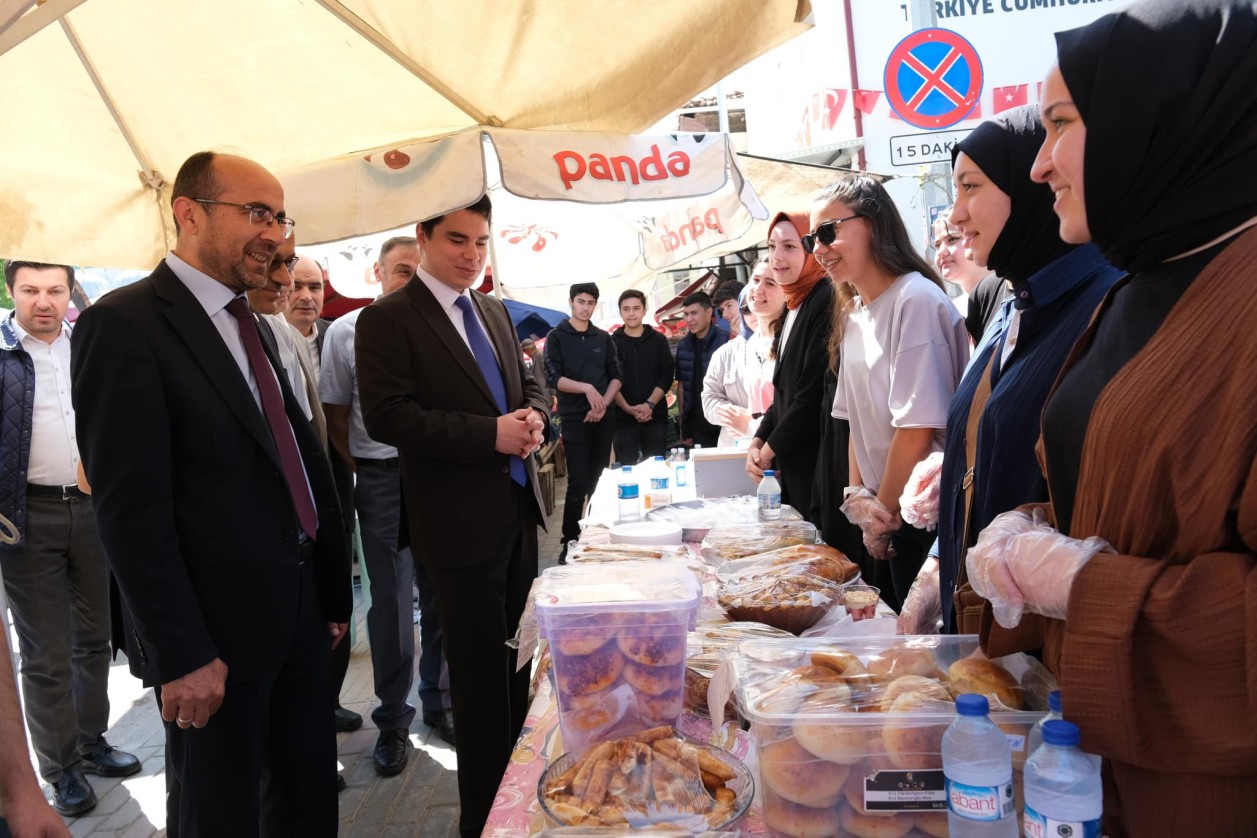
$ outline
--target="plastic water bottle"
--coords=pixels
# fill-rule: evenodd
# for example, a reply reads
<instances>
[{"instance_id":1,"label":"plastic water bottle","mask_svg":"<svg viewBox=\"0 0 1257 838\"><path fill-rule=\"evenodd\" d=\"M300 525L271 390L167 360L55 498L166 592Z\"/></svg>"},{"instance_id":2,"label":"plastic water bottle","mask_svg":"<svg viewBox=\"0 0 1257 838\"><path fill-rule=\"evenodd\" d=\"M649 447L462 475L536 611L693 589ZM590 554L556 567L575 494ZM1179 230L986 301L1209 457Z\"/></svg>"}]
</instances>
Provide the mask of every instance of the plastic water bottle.
<instances>
[{"instance_id":1,"label":"plastic water bottle","mask_svg":"<svg viewBox=\"0 0 1257 838\"><path fill-rule=\"evenodd\" d=\"M641 518L641 509L639 487L631 466L624 466L621 471L621 478L617 485L618 513L618 522L623 523L638 522Z\"/></svg>"},{"instance_id":2,"label":"plastic water bottle","mask_svg":"<svg viewBox=\"0 0 1257 838\"><path fill-rule=\"evenodd\" d=\"M653 461L653 466L648 472L649 479L648 502L650 508L658 508L670 504L672 500L670 487L672 472L664 460L663 455L656 455Z\"/></svg>"},{"instance_id":3,"label":"plastic water bottle","mask_svg":"<svg viewBox=\"0 0 1257 838\"><path fill-rule=\"evenodd\" d=\"M779 520L781 515L781 487L775 476L775 471L770 469L763 472L763 477L757 489L758 513L759 521L772 521Z\"/></svg>"},{"instance_id":4,"label":"plastic water bottle","mask_svg":"<svg viewBox=\"0 0 1257 838\"><path fill-rule=\"evenodd\" d=\"M688 469L688 465L684 448L674 449L673 468L675 479L675 488L680 489L689 486Z\"/></svg>"},{"instance_id":5,"label":"plastic water bottle","mask_svg":"<svg viewBox=\"0 0 1257 838\"><path fill-rule=\"evenodd\" d=\"M1048 702L1049 712L1033 726L1027 737L1026 750L1027 756L1032 755L1043 742L1042 732L1044 724L1049 720L1062 720L1061 703L1061 694L1059 690L1052 690L1048 696Z\"/></svg>"},{"instance_id":6,"label":"plastic water bottle","mask_svg":"<svg viewBox=\"0 0 1257 838\"><path fill-rule=\"evenodd\" d=\"M1074 838L1099 838L1102 809L1102 785L1099 767L1092 757L1078 750L1079 730L1072 722L1054 719L1044 723L1042 732L1043 744L1031 754L1025 769L1025 818L1024 835L1028 838L1058 838L1065 835Z\"/></svg>"},{"instance_id":7,"label":"plastic water bottle","mask_svg":"<svg viewBox=\"0 0 1257 838\"><path fill-rule=\"evenodd\" d=\"M1004 732L989 719L989 701L984 695L962 693L956 700L957 717L942 738L942 752L950 834L967 838L994 836L1001 838L1016 838L1017 830L1010 745Z\"/></svg>"}]
</instances>

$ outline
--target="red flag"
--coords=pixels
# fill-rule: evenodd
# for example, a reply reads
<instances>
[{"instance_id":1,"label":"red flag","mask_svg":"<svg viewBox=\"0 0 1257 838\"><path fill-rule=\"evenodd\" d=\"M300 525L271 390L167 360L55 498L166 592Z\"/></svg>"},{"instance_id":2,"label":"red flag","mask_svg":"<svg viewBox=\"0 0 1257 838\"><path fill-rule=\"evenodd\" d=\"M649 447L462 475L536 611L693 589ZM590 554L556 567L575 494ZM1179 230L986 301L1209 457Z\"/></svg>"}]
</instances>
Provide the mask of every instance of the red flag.
<instances>
[{"instance_id":1,"label":"red flag","mask_svg":"<svg viewBox=\"0 0 1257 838\"><path fill-rule=\"evenodd\" d=\"M1042 102L1043 96L1043 89L1044 83L1041 81L1036 84L1036 102Z\"/></svg>"},{"instance_id":2,"label":"red flag","mask_svg":"<svg viewBox=\"0 0 1257 838\"><path fill-rule=\"evenodd\" d=\"M852 93L855 106L864 114L871 114L876 106L877 101L881 94L881 91L873 90L853 90Z\"/></svg>"},{"instance_id":3,"label":"red flag","mask_svg":"<svg viewBox=\"0 0 1257 838\"><path fill-rule=\"evenodd\" d=\"M993 103L993 113L997 114L1006 110L1028 104L1028 84L1011 86L994 88Z\"/></svg>"},{"instance_id":4,"label":"red flag","mask_svg":"<svg viewBox=\"0 0 1257 838\"><path fill-rule=\"evenodd\" d=\"M845 104L847 90L830 88L824 91L825 98L824 103L824 126L826 131L832 131Z\"/></svg>"}]
</instances>

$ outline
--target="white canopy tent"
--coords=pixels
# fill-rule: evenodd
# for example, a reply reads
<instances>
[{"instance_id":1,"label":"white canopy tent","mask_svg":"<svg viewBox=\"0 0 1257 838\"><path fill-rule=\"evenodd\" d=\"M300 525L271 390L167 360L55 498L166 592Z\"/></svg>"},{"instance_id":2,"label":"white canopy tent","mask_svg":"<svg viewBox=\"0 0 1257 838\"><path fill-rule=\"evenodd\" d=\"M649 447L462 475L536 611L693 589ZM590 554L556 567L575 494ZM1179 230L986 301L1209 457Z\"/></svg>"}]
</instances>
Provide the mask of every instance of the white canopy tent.
<instances>
[{"instance_id":1,"label":"white canopy tent","mask_svg":"<svg viewBox=\"0 0 1257 838\"><path fill-rule=\"evenodd\" d=\"M251 156L288 181L288 173L372 149L392 149L478 127L631 133L643 129L747 61L807 29L808 0L608 0L595 4L565 0L459 0L214 0L0 0L0 82L5 92L5 127L0 139L0 255L89 265L143 268L153 265L174 242L168 194L177 167L191 153L206 147ZM347 214L316 237L329 241L370 232ZM313 242L301 213L313 219L314 207L289 205L302 241ZM330 192L320 195L322 205L347 201L351 196Z\"/></svg>"}]
</instances>

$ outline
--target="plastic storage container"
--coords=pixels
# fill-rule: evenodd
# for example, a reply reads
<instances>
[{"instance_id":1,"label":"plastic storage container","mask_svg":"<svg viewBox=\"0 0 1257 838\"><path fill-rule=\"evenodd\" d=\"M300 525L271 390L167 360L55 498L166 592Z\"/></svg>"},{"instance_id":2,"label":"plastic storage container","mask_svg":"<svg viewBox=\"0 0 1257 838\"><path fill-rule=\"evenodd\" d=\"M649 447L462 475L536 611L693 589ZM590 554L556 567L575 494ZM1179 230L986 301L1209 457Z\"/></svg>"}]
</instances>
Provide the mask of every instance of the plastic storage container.
<instances>
[{"instance_id":1,"label":"plastic storage container","mask_svg":"<svg viewBox=\"0 0 1257 838\"><path fill-rule=\"evenodd\" d=\"M694 628L701 587L693 573L684 566L655 562L588 563L548 568L534 586L534 608L540 635L550 641L555 686L565 749L577 752L589 745L661 725L675 725L683 705L686 636Z\"/></svg>"},{"instance_id":2,"label":"plastic storage container","mask_svg":"<svg viewBox=\"0 0 1257 838\"><path fill-rule=\"evenodd\" d=\"M1046 722L1042 728L1043 744L1031 754L1025 769L1025 837L1030 838L1057 838L1062 835L1077 838L1099 838L1103 804L1100 768L1094 758L1078 749L1080 735L1077 726L1067 721L1057 719Z\"/></svg>"},{"instance_id":3,"label":"plastic storage container","mask_svg":"<svg viewBox=\"0 0 1257 838\"><path fill-rule=\"evenodd\" d=\"M1040 663L1022 654L986 661L971 657L979 647L976 636L882 636L745 641L730 658L727 669L713 676L709 701L719 707L722 684L734 684L739 712L749 721L756 743L765 823L772 835L890 834L882 830L938 835L947 834L946 801L941 752L942 735L956 716L953 691L972 692L975 684L989 689L994 701L1021 709L1000 709L990 715L1016 749L1024 751L1026 734L1046 709L1047 693L1057 685ZM981 660L977 667L966 660Z\"/></svg>"}]
</instances>

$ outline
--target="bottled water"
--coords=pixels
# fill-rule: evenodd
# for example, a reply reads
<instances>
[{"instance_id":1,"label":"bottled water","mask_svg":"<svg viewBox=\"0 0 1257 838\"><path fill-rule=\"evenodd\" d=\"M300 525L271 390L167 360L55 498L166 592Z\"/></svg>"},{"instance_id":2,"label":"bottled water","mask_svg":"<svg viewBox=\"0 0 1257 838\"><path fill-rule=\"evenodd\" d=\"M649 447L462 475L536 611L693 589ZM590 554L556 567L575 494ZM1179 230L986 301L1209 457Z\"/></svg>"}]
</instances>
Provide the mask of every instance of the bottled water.
<instances>
[{"instance_id":1,"label":"bottled water","mask_svg":"<svg viewBox=\"0 0 1257 838\"><path fill-rule=\"evenodd\" d=\"M772 521L779 520L781 515L781 487L775 476L775 471L770 469L764 471L762 479L757 489L758 511L759 521Z\"/></svg>"},{"instance_id":2,"label":"bottled water","mask_svg":"<svg viewBox=\"0 0 1257 838\"><path fill-rule=\"evenodd\" d=\"M985 695L963 694L956 699L957 717L942 738L942 752L950 834L967 838L1016 838L1017 832L1010 744L1005 733L989 719L989 703Z\"/></svg>"},{"instance_id":3,"label":"bottled water","mask_svg":"<svg viewBox=\"0 0 1257 838\"><path fill-rule=\"evenodd\" d=\"M1048 700L1049 712L1038 722L1032 728L1027 738L1026 749L1026 755L1032 755L1042 743L1042 730L1045 723L1050 720L1062 720L1061 705L1061 694L1059 690L1054 690L1049 693Z\"/></svg>"},{"instance_id":4,"label":"bottled water","mask_svg":"<svg viewBox=\"0 0 1257 838\"><path fill-rule=\"evenodd\" d=\"M1024 835L1028 838L1099 838L1102 810L1102 783L1098 764L1091 757L1078 749L1079 731L1075 724L1054 718L1043 725L1043 744L1031 754L1025 769L1025 822Z\"/></svg>"},{"instance_id":5,"label":"bottled water","mask_svg":"<svg viewBox=\"0 0 1257 838\"><path fill-rule=\"evenodd\" d=\"M621 473L621 478L617 485L618 513L618 522L623 523L638 522L641 518L641 509L639 487L631 466L623 466Z\"/></svg>"},{"instance_id":6,"label":"bottled water","mask_svg":"<svg viewBox=\"0 0 1257 838\"><path fill-rule=\"evenodd\" d=\"M667 465L662 454L654 457L652 466L648 472L649 486L647 493L647 503L649 508L658 508L670 504L672 500L670 487L672 471Z\"/></svg>"},{"instance_id":7,"label":"bottled water","mask_svg":"<svg viewBox=\"0 0 1257 838\"><path fill-rule=\"evenodd\" d=\"M679 448L674 450L673 467L675 479L675 486L678 490L689 486L688 469L688 464L684 448Z\"/></svg>"}]
</instances>

